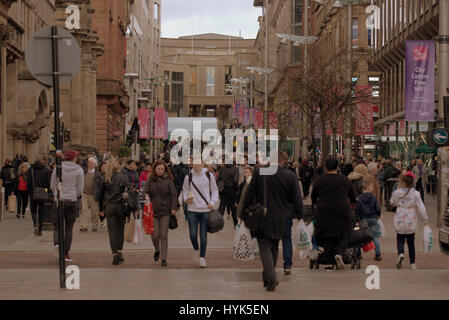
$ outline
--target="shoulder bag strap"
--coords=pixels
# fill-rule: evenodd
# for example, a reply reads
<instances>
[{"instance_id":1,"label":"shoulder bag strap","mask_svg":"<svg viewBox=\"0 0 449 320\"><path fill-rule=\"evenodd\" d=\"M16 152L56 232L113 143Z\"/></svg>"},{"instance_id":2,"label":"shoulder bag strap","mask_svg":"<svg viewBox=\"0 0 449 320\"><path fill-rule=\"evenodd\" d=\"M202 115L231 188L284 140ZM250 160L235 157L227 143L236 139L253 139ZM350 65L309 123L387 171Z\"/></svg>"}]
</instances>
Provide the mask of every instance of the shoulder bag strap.
<instances>
[{"instance_id":1,"label":"shoulder bag strap","mask_svg":"<svg viewBox=\"0 0 449 320\"><path fill-rule=\"evenodd\" d=\"M207 200L197 187L193 181L193 180L192 178L191 183L198 193L199 193L202 198L206 203L206 204L210 204L209 203Z\"/></svg>"}]
</instances>

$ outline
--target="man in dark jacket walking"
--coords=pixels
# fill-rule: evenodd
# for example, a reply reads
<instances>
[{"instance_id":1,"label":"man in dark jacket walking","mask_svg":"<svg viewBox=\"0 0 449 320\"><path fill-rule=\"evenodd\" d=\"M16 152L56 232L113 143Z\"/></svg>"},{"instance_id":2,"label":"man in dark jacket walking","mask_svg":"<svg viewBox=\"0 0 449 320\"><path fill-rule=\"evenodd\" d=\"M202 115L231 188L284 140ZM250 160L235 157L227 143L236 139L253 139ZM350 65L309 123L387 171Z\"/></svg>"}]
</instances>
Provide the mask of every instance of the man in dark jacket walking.
<instances>
[{"instance_id":1,"label":"man in dark jacket walking","mask_svg":"<svg viewBox=\"0 0 449 320\"><path fill-rule=\"evenodd\" d=\"M304 159L300 172L300 176L302 184L304 196L305 200L309 195L310 186L312 181L313 175L313 168L309 166L308 161Z\"/></svg>"},{"instance_id":2,"label":"man in dark jacket walking","mask_svg":"<svg viewBox=\"0 0 449 320\"><path fill-rule=\"evenodd\" d=\"M5 164L1 171L0 176L0 180L1 178L3 186L5 189L5 194L4 203L6 207L7 205L9 196L14 192L15 187L17 179L17 172L12 165L11 161L9 159L5 159Z\"/></svg>"},{"instance_id":3,"label":"man in dark jacket walking","mask_svg":"<svg viewBox=\"0 0 449 320\"><path fill-rule=\"evenodd\" d=\"M41 236L42 234L43 223L44 213L44 203L34 200L33 198L35 187L45 188L45 189L49 190L50 188L51 177L52 171L46 167L47 161L45 158L36 161L32 166L27 178L27 189L29 190L30 198L30 208L32 215L36 235Z\"/></svg>"},{"instance_id":4,"label":"man in dark jacket walking","mask_svg":"<svg viewBox=\"0 0 449 320\"><path fill-rule=\"evenodd\" d=\"M288 215L288 203L292 204L292 211L296 215L300 216L302 206L297 197L296 177L285 169L279 168L274 175L266 176L259 175L261 170L257 169L248 189L243 212L243 219L245 222L246 216L246 209L256 200L258 203L263 204L264 184L266 185L267 197L267 214L264 218L262 231L256 234L258 241L260 251L260 255L263 266L263 278L264 284L268 291L274 291L279 282L277 279L275 269L277 263L279 242L284 237L285 222ZM288 161L288 155L282 151L278 151L278 163L282 164Z\"/></svg>"},{"instance_id":5,"label":"man in dark jacket walking","mask_svg":"<svg viewBox=\"0 0 449 320\"><path fill-rule=\"evenodd\" d=\"M221 168L218 173L217 185L224 184L224 189L220 193L220 204L219 211L223 216L226 207L228 211L228 215L231 211L234 224L235 227L238 223L237 216L237 209L235 203L236 195L238 191L239 173L239 169L233 164L227 164Z\"/></svg>"}]
</instances>

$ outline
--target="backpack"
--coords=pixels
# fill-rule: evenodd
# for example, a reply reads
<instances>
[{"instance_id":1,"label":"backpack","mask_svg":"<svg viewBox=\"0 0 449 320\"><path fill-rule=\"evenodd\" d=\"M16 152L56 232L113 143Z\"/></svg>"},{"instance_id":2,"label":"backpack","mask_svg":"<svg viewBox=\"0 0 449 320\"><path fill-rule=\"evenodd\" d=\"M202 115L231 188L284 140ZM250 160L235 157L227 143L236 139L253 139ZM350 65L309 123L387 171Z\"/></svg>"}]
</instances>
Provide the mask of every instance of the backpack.
<instances>
[{"instance_id":1,"label":"backpack","mask_svg":"<svg viewBox=\"0 0 449 320\"><path fill-rule=\"evenodd\" d=\"M16 176L14 168L11 168L10 171L10 180L16 180Z\"/></svg>"}]
</instances>

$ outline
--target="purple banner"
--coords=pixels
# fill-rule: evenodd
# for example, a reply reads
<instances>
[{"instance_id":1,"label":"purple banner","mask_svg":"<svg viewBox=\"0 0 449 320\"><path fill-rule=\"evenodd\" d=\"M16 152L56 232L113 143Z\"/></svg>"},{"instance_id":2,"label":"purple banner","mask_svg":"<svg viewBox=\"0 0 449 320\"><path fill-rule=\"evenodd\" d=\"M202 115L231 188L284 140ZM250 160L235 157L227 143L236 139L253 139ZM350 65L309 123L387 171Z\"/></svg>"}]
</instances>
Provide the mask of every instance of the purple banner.
<instances>
[{"instance_id":1,"label":"purple banner","mask_svg":"<svg viewBox=\"0 0 449 320\"><path fill-rule=\"evenodd\" d=\"M432 41L406 41L406 92L406 121L420 121L425 122L434 121L434 110L435 80L435 43Z\"/></svg>"},{"instance_id":2,"label":"purple banner","mask_svg":"<svg viewBox=\"0 0 449 320\"><path fill-rule=\"evenodd\" d=\"M243 125L246 126L250 125L250 109L246 107L242 109L244 110L243 113Z\"/></svg>"}]
</instances>

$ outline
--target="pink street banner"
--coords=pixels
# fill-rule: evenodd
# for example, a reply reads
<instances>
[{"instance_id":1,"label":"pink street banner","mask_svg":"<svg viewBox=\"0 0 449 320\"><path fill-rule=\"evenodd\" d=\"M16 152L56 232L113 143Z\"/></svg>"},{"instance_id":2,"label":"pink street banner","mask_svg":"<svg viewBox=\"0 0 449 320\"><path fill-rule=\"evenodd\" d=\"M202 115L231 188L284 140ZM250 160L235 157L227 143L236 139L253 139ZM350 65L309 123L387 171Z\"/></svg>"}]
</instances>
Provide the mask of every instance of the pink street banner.
<instances>
[{"instance_id":1,"label":"pink street banner","mask_svg":"<svg viewBox=\"0 0 449 320\"><path fill-rule=\"evenodd\" d=\"M138 109L138 123L140 128L140 132L139 135L140 139L148 139L150 136L150 121L149 123L150 118L150 114L149 109Z\"/></svg>"},{"instance_id":2,"label":"pink street banner","mask_svg":"<svg viewBox=\"0 0 449 320\"><path fill-rule=\"evenodd\" d=\"M246 108L243 108L243 120L242 124L245 126L249 126L250 124L250 109L248 107L244 107Z\"/></svg>"},{"instance_id":3,"label":"pink street banner","mask_svg":"<svg viewBox=\"0 0 449 320\"><path fill-rule=\"evenodd\" d=\"M406 66L405 75L406 89L405 87L406 102L405 121L414 121L429 122L434 121L434 111L435 105L434 101L435 89L435 45L434 41L420 41L408 40L406 43Z\"/></svg>"},{"instance_id":4,"label":"pink street banner","mask_svg":"<svg viewBox=\"0 0 449 320\"><path fill-rule=\"evenodd\" d=\"M165 126L166 122L166 112L164 108L156 108L154 114L154 138L157 139L164 139L166 130Z\"/></svg>"},{"instance_id":5,"label":"pink street banner","mask_svg":"<svg viewBox=\"0 0 449 320\"><path fill-rule=\"evenodd\" d=\"M389 130L388 134L390 137L394 137L392 136L396 137L396 122L394 122L389 125Z\"/></svg>"},{"instance_id":6,"label":"pink street banner","mask_svg":"<svg viewBox=\"0 0 449 320\"><path fill-rule=\"evenodd\" d=\"M269 112L268 121L270 130L271 129L278 129L278 121L277 116L275 112Z\"/></svg>"},{"instance_id":7,"label":"pink street banner","mask_svg":"<svg viewBox=\"0 0 449 320\"><path fill-rule=\"evenodd\" d=\"M383 136L387 136L388 134L388 126L384 126L383 135Z\"/></svg>"},{"instance_id":8,"label":"pink street banner","mask_svg":"<svg viewBox=\"0 0 449 320\"><path fill-rule=\"evenodd\" d=\"M261 129L263 129L264 123L264 112L262 111L256 111L255 114L255 128L256 130Z\"/></svg>"},{"instance_id":9,"label":"pink street banner","mask_svg":"<svg viewBox=\"0 0 449 320\"><path fill-rule=\"evenodd\" d=\"M163 137L167 139L168 137L168 111L166 111L165 116L165 137Z\"/></svg>"},{"instance_id":10,"label":"pink street banner","mask_svg":"<svg viewBox=\"0 0 449 320\"><path fill-rule=\"evenodd\" d=\"M399 122L398 135L402 137L405 136L406 136L406 124L405 120L402 120Z\"/></svg>"},{"instance_id":11,"label":"pink street banner","mask_svg":"<svg viewBox=\"0 0 449 320\"><path fill-rule=\"evenodd\" d=\"M356 96L359 92L359 101L357 102L356 123L356 135L361 136L366 135L370 135L374 134L374 123L373 118L374 106L369 100L372 95L372 86L356 86Z\"/></svg>"}]
</instances>

